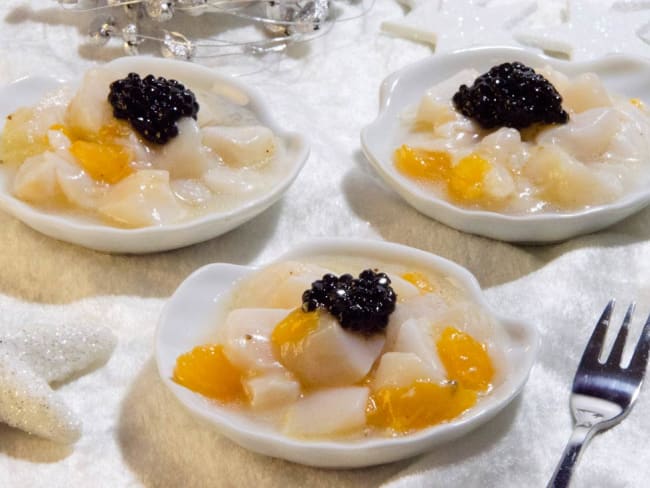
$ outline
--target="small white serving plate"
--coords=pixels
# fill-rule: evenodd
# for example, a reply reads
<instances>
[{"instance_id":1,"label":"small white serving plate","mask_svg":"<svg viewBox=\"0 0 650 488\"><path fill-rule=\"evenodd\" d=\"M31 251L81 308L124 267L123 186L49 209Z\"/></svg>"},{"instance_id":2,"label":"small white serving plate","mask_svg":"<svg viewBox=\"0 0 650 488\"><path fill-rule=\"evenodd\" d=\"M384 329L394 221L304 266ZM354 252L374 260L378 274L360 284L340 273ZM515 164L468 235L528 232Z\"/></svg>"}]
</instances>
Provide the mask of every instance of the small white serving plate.
<instances>
[{"instance_id":1,"label":"small white serving plate","mask_svg":"<svg viewBox=\"0 0 650 488\"><path fill-rule=\"evenodd\" d=\"M442 55L435 55L401 69L385 79L380 87L380 109L378 117L361 131L361 142L364 153L381 177L409 203L422 213L451 227L466 232L505 241L535 243L555 242L602 229L629 216L650 204L650 188L635 191L612 203L572 212L543 213L530 215L513 215L464 208L437 197L397 171L393 162L393 153L400 143L396 138L401 122L401 115L407 107L415 107L427 89L464 69L473 68L482 74L499 63L517 61L533 67L548 65L571 76L586 72L594 72L600 77L610 92L640 99L650 105L650 60L619 55L611 55L599 60L579 63L555 59L523 49L510 47L479 47Z\"/></svg>"},{"instance_id":2,"label":"small white serving plate","mask_svg":"<svg viewBox=\"0 0 650 488\"><path fill-rule=\"evenodd\" d=\"M261 195L230 211L207 213L196 218L176 224L129 229L118 228L75 215L49 212L14 197L11 191L12 177L0 163L0 208L34 229L51 237L100 251L118 253L147 253L169 250L201 242L216 237L248 221L265 210L279 199L292 183L307 160L309 148L305 137L297 133L285 131L274 121L263 97L254 89L235 79L220 75L209 68L181 61L140 56L117 59L106 64L127 76L130 71L176 79L186 84L218 93L251 110L262 124L270 128L283 142L286 148L287 171L283 178ZM61 86L65 81L44 77L27 77L0 88L0 131L6 116L20 107L36 104L44 94Z\"/></svg>"},{"instance_id":3,"label":"small white serving plate","mask_svg":"<svg viewBox=\"0 0 650 488\"><path fill-rule=\"evenodd\" d=\"M374 465L398 460L419 454L437 445L459 437L491 419L511 401L523 388L535 359L539 345L539 334L534 326L523 321L507 319L491 313L504 329L509 343L504 350L509 369L506 379L476 405L455 420L428 428L410 435L391 438L375 438L352 441L320 440L305 440L288 437L264 424L221 405L175 383L172 379L176 359L198 345L215 342L220 324L217 319L227 307L230 290L239 279L253 272L256 268L219 263L205 266L191 274L178 288L164 307L158 323L155 339L155 354L159 373L164 383L190 412L211 424L222 434L249 450L307 465L332 468L348 468ZM341 239L322 239L299 246L278 260L294 260L317 255L338 255L362 258L372 263L383 260L401 263L447 275L477 303L489 310L476 279L467 270L452 262L435 255L406 246L380 241Z\"/></svg>"}]
</instances>

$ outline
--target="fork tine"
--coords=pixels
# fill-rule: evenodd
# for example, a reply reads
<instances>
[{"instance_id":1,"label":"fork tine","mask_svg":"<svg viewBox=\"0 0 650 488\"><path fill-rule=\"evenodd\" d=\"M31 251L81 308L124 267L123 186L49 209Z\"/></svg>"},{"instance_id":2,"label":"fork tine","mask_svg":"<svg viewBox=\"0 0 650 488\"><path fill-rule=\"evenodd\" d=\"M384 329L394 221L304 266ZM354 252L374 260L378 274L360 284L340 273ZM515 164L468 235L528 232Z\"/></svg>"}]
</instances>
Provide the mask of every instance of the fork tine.
<instances>
[{"instance_id":1,"label":"fork tine","mask_svg":"<svg viewBox=\"0 0 650 488\"><path fill-rule=\"evenodd\" d=\"M649 316L643 328L642 332L631 359L628 369L642 378L644 375L647 368L649 351L650 349L650 316Z\"/></svg>"},{"instance_id":2,"label":"fork tine","mask_svg":"<svg viewBox=\"0 0 650 488\"><path fill-rule=\"evenodd\" d=\"M605 308L588 342L582 357L579 368L584 364L594 363L598 363L598 359L600 355L613 309L616 301L612 298Z\"/></svg>"},{"instance_id":3,"label":"fork tine","mask_svg":"<svg viewBox=\"0 0 650 488\"><path fill-rule=\"evenodd\" d=\"M635 308L635 304L633 301L629 306L625 315L624 319L614 343L609 357L606 362L615 365L620 365L629 329L629 324Z\"/></svg>"}]
</instances>

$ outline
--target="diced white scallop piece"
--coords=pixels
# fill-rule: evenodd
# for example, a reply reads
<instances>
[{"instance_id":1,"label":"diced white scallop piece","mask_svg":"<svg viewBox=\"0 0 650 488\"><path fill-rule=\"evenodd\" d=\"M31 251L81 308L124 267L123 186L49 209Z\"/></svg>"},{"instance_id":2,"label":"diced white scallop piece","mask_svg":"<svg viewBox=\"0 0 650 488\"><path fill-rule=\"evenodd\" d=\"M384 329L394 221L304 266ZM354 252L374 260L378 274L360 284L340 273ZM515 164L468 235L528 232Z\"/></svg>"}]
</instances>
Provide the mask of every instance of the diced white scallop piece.
<instances>
[{"instance_id":1,"label":"diced white scallop piece","mask_svg":"<svg viewBox=\"0 0 650 488\"><path fill-rule=\"evenodd\" d=\"M433 321L442 316L447 312L448 306L444 300L437 294L431 294L419 295L399 302L396 306L395 310L389 317L389 322L386 331L386 349L391 351L400 328L405 321L415 318L421 318Z\"/></svg>"},{"instance_id":2,"label":"diced white scallop piece","mask_svg":"<svg viewBox=\"0 0 650 488\"><path fill-rule=\"evenodd\" d=\"M295 308L302 306L302 296L305 291L311 289L312 283L320 279L326 274L330 273L330 271L317 265L307 265L298 273L292 274L285 279L279 282L271 294L270 298L271 306L285 308Z\"/></svg>"},{"instance_id":3,"label":"diced white scallop piece","mask_svg":"<svg viewBox=\"0 0 650 488\"><path fill-rule=\"evenodd\" d=\"M170 224L181 220L187 212L176 199L169 184L169 172L160 170L140 170L130 175L112 186L107 193L101 205L98 209L100 213L126 226L135 227Z\"/></svg>"},{"instance_id":4,"label":"diced white scallop piece","mask_svg":"<svg viewBox=\"0 0 650 488\"><path fill-rule=\"evenodd\" d=\"M157 168L169 171L171 179L188 178L199 178L209 169L214 166L214 164L202 144L202 139L200 130L196 121L189 117L184 117L177 122L177 126L179 132L177 136L169 140L154 156L155 163Z\"/></svg>"},{"instance_id":5,"label":"diced white scallop piece","mask_svg":"<svg viewBox=\"0 0 650 488\"><path fill-rule=\"evenodd\" d=\"M213 125L216 119L218 119L218 115L215 109L213 101L199 93L195 91L194 93L196 100L199 105L199 109L197 115L197 122L199 127L203 127L209 125Z\"/></svg>"},{"instance_id":6,"label":"diced white scallop piece","mask_svg":"<svg viewBox=\"0 0 650 488\"><path fill-rule=\"evenodd\" d=\"M645 155L650 154L650 141L647 136L650 132L650 120L645 112L628 102L620 102L616 108L621 119L620 130L616 132L607 150L607 159L613 161L621 161L627 164L638 160L645 159Z\"/></svg>"},{"instance_id":7,"label":"diced white scallop piece","mask_svg":"<svg viewBox=\"0 0 650 488\"><path fill-rule=\"evenodd\" d=\"M398 275L393 274L389 274L391 282L391 286L396 294L398 301L402 301L410 298L418 296L421 294L419 288L414 285L408 281L402 278Z\"/></svg>"},{"instance_id":8,"label":"diced white scallop piece","mask_svg":"<svg viewBox=\"0 0 650 488\"><path fill-rule=\"evenodd\" d=\"M103 201L108 191L108 185L97 182L82 169L78 165L68 161L62 160L57 163L56 173L59 186L62 192L68 201L78 207L88 209L96 209Z\"/></svg>"},{"instance_id":9,"label":"diced white scallop piece","mask_svg":"<svg viewBox=\"0 0 650 488\"><path fill-rule=\"evenodd\" d=\"M248 397L250 404L253 409L261 409L275 407L288 404L297 400L300 395L301 389L299 382L294 379L290 374L279 372L277 373L271 373L249 378L243 381L243 385Z\"/></svg>"},{"instance_id":10,"label":"diced white scallop piece","mask_svg":"<svg viewBox=\"0 0 650 488\"><path fill-rule=\"evenodd\" d=\"M564 99L566 95L566 91L571 82L568 76L561 72L554 69L551 66L547 65L542 68L534 70L544 77L551 83Z\"/></svg>"},{"instance_id":11,"label":"diced white scallop piece","mask_svg":"<svg viewBox=\"0 0 650 488\"><path fill-rule=\"evenodd\" d=\"M291 406L286 416L283 430L286 434L296 437L309 437L328 436L336 434L342 434L364 428L366 419L365 411L369 393L368 387L343 387L341 388L331 388L319 390L304 397Z\"/></svg>"},{"instance_id":12,"label":"diced white scallop piece","mask_svg":"<svg viewBox=\"0 0 650 488\"><path fill-rule=\"evenodd\" d=\"M445 377L444 368L441 362L437 351L435 330L430 320L425 318L418 319L410 319L403 323L399 330L392 350L396 352L408 353L412 353L419 357L430 369L431 378L435 381L442 381Z\"/></svg>"},{"instance_id":13,"label":"diced white scallop piece","mask_svg":"<svg viewBox=\"0 0 650 488\"><path fill-rule=\"evenodd\" d=\"M585 163L599 159L607 149L621 124L619 113L615 109L605 108L595 108L572 116L569 123L555 127L545 131L538 136L537 140L539 144L548 145L557 145L573 157Z\"/></svg>"},{"instance_id":14,"label":"diced white scallop piece","mask_svg":"<svg viewBox=\"0 0 650 488\"><path fill-rule=\"evenodd\" d=\"M442 150L453 151L465 148L473 150L476 144L480 142L482 135L482 130L472 119L462 116L450 122L445 123L436 127L433 132L434 137L433 142L437 144L431 146L431 150ZM422 132L423 139L432 139L430 133ZM435 139L442 139L442 141L435 141ZM421 146L417 145L426 149L426 145Z\"/></svg>"},{"instance_id":15,"label":"diced white scallop piece","mask_svg":"<svg viewBox=\"0 0 650 488\"><path fill-rule=\"evenodd\" d=\"M242 286L241 293L236 296L238 307L264 307L285 309L298 307L302 305L302 295L304 291L310 288L312 283L331 271L318 265L294 261L286 261L272 264L250 277Z\"/></svg>"},{"instance_id":16,"label":"diced white scallop piece","mask_svg":"<svg viewBox=\"0 0 650 488\"><path fill-rule=\"evenodd\" d=\"M222 332L222 339L225 353L230 361L239 368L254 372L277 368L281 366L275 358L270 340L271 335L277 324L287 316L290 310L255 308L239 308L230 312L226 318Z\"/></svg>"},{"instance_id":17,"label":"diced white scallop piece","mask_svg":"<svg viewBox=\"0 0 650 488\"><path fill-rule=\"evenodd\" d=\"M98 133L102 126L107 125L113 118L111 106L107 99L110 89L110 85L117 77L114 73L105 68L99 67L87 71L77 91L68 106L65 116L67 125L91 133Z\"/></svg>"},{"instance_id":18,"label":"diced white scallop piece","mask_svg":"<svg viewBox=\"0 0 650 488\"><path fill-rule=\"evenodd\" d=\"M561 94L563 98L562 107L568 111L578 113L591 109L599 107L611 107L612 101L600 77L593 73L583 73L571 80Z\"/></svg>"},{"instance_id":19,"label":"diced white scallop piece","mask_svg":"<svg viewBox=\"0 0 650 488\"><path fill-rule=\"evenodd\" d=\"M24 162L18 169L13 182L13 192L18 198L29 201L37 202L50 200L60 194L56 171L58 162L62 160L59 156L49 151L47 151L38 155L27 158Z\"/></svg>"},{"instance_id":20,"label":"diced white scallop piece","mask_svg":"<svg viewBox=\"0 0 650 488\"><path fill-rule=\"evenodd\" d=\"M414 353L400 352L387 352L382 355L373 379L372 388L376 390L387 387L408 387L416 381L438 381L440 377L440 373Z\"/></svg>"},{"instance_id":21,"label":"diced white scallop piece","mask_svg":"<svg viewBox=\"0 0 650 488\"><path fill-rule=\"evenodd\" d=\"M484 137L479 144L477 150L481 155L488 158L493 165L498 166L503 166L508 169L517 171L525 162L528 156L528 143L522 143L520 132L516 129L503 127Z\"/></svg>"},{"instance_id":22,"label":"diced white scallop piece","mask_svg":"<svg viewBox=\"0 0 650 488\"><path fill-rule=\"evenodd\" d=\"M170 185L174 194L179 200L188 205L199 207L207 204L215 196L210 190L201 180L191 179L179 179L177 180L172 180Z\"/></svg>"},{"instance_id":23,"label":"diced white scallop piece","mask_svg":"<svg viewBox=\"0 0 650 488\"><path fill-rule=\"evenodd\" d=\"M259 174L247 170L247 168L232 168L224 164L222 164L211 168L205 172L202 178L202 182L213 192L218 195L243 195L251 193L259 189L264 185L264 181Z\"/></svg>"},{"instance_id":24,"label":"diced white scallop piece","mask_svg":"<svg viewBox=\"0 0 650 488\"><path fill-rule=\"evenodd\" d=\"M483 188L485 194L495 200L506 200L515 194L516 187L515 182L509 170L501 164L497 163L493 163L491 168L484 177Z\"/></svg>"},{"instance_id":25,"label":"diced white scallop piece","mask_svg":"<svg viewBox=\"0 0 650 488\"><path fill-rule=\"evenodd\" d=\"M364 378L380 354L385 342L384 334L376 334L368 337L343 329L336 319L327 313L323 312L320 317L320 322L317 330L305 338L299 351L293 356L289 358L284 357L284 365L291 371L298 376L303 383L312 386L338 386L352 384Z\"/></svg>"},{"instance_id":26,"label":"diced white scallop piece","mask_svg":"<svg viewBox=\"0 0 650 488\"><path fill-rule=\"evenodd\" d=\"M569 209L604 203L617 198L618 185L613 184L592 171L584 164L570 156L557 146L547 146L541 145L534 151L523 169L523 175L529 179L538 189L537 191L540 197L563 208Z\"/></svg>"},{"instance_id":27,"label":"diced white scallop piece","mask_svg":"<svg viewBox=\"0 0 650 488\"><path fill-rule=\"evenodd\" d=\"M61 151L66 151L70 149L71 143L69 139L62 131L56 130L48 130L47 135L49 144L51 149L56 152Z\"/></svg>"},{"instance_id":28,"label":"diced white scallop piece","mask_svg":"<svg viewBox=\"0 0 650 488\"><path fill-rule=\"evenodd\" d=\"M458 114L450 100L462 84L471 85L478 75L477 71L469 69L461 71L427 90L421 100L416 113L416 122L426 123L431 124L435 127L455 119Z\"/></svg>"},{"instance_id":29,"label":"diced white scallop piece","mask_svg":"<svg viewBox=\"0 0 650 488\"><path fill-rule=\"evenodd\" d=\"M204 144L212 149L228 164L235 167L250 166L256 166L269 160L274 154L276 145L274 134L269 128L262 126L210 126L201 129Z\"/></svg>"}]
</instances>

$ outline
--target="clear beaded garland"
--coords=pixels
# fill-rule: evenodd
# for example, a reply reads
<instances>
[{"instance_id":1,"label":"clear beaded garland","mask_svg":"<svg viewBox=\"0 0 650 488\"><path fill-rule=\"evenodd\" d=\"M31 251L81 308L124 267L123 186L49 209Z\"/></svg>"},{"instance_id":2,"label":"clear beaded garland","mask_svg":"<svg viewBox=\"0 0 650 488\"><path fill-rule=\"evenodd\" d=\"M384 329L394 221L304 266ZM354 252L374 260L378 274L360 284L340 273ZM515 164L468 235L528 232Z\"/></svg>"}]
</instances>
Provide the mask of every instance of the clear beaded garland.
<instances>
[{"instance_id":1,"label":"clear beaded garland","mask_svg":"<svg viewBox=\"0 0 650 488\"><path fill-rule=\"evenodd\" d=\"M97 11L98 15L92 21L88 29L89 42L98 46L106 45L113 38L121 39L124 51L128 54L138 54L139 48L145 42L158 43L161 56L189 60L199 57L209 57L222 54L227 50L231 53L238 51L242 53L251 52L257 53L284 49L293 42L310 40L324 33L333 23L330 5L334 0L93 0L55 0L65 8L72 11ZM163 28L169 21L179 15L197 16L202 14L229 15L245 19L263 26L268 34L263 38L248 42L235 41L231 42L220 39L191 40L191 36ZM362 15L372 7L374 0L335 0L348 2L361 10L355 17Z\"/></svg>"}]
</instances>

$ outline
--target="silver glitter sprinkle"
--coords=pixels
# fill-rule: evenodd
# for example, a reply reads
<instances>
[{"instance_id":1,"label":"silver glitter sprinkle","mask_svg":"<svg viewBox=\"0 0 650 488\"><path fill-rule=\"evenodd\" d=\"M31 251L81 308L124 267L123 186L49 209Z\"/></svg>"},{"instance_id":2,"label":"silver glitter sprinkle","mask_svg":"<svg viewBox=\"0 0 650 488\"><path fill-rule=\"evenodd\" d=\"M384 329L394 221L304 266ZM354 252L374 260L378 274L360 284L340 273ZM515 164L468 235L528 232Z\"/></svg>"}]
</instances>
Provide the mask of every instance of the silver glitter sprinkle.
<instances>
[{"instance_id":1,"label":"silver glitter sprinkle","mask_svg":"<svg viewBox=\"0 0 650 488\"><path fill-rule=\"evenodd\" d=\"M173 32L165 31L164 38L161 47L161 53L164 57L169 58L191 60L195 53L195 44L182 34L178 32Z\"/></svg>"},{"instance_id":2,"label":"silver glitter sprinkle","mask_svg":"<svg viewBox=\"0 0 650 488\"><path fill-rule=\"evenodd\" d=\"M169 20L173 17L174 10L173 6L173 2L170 0L144 0L144 4L146 13L151 19L160 22L165 22Z\"/></svg>"},{"instance_id":3,"label":"silver glitter sprinkle","mask_svg":"<svg viewBox=\"0 0 650 488\"><path fill-rule=\"evenodd\" d=\"M35 324L19 327L0 324L0 421L33 434L63 443L74 443L81 434L81 423L49 384L62 381L108 359L115 345L115 337L108 329L101 327L82 327L74 325L57 325Z\"/></svg>"},{"instance_id":4,"label":"silver glitter sprinkle","mask_svg":"<svg viewBox=\"0 0 650 488\"><path fill-rule=\"evenodd\" d=\"M92 43L96 45L105 45L115 32L116 30L116 23L115 18L109 15L102 15L94 18L89 27L88 35Z\"/></svg>"}]
</instances>

